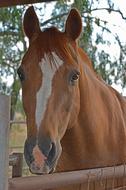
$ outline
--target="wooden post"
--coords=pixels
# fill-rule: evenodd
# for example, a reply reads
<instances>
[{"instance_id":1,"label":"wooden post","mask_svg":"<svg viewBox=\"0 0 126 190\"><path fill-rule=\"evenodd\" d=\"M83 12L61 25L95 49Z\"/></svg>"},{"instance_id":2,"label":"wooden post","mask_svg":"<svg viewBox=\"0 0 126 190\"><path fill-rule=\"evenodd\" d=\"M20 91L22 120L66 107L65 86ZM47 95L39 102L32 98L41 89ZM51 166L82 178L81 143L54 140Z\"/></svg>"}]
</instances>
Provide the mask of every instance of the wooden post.
<instances>
[{"instance_id":1,"label":"wooden post","mask_svg":"<svg viewBox=\"0 0 126 190\"><path fill-rule=\"evenodd\" d=\"M13 179L15 177L21 177L22 175L23 159L23 154L21 153L13 153L14 156L17 156L17 161L15 165L13 166L12 171L12 175Z\"/></svg>"},{"instance_id":2,"label":"wooden post","mask_svg":"<svg viewBox=\"0 0 126 190\"><path fill-rule=\"evenodd\" d=\"M9 147L8 143L9 137L9 123L10 117L9 119L10 111L10 99L9 97L4 95L0 95L0 190L8 190L8 153Z\"/></svg>"},{"instance_id":3,"label":"wooden post","mask_svg":"<svg viewBox=\"0 0 126 190\"><path fill-rule=\"evenodd\" d=\"M12 178L17 177L21 177L22 175L23 160L23 153L14 153L11 155L9 155L9 166L12 166Z\"/></svg>"}]
</instances>

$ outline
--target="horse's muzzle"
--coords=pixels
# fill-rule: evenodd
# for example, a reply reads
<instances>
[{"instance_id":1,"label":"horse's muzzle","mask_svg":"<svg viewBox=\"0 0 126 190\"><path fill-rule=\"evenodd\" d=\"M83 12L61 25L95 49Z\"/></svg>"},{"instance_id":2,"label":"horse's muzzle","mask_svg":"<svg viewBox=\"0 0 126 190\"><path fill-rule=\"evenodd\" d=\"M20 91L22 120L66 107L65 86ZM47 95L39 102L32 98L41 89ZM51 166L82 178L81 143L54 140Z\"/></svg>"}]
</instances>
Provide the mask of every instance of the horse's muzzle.
<instances>
[{"instance_id":1,"label":"horse's muzzle","mask_svg":"<svg viewBox=\"0 0 126 190\"><path fill-rule=\"evenodd\" d=\"M29 143L31 142L30 138L29 140L26 140L24 152L25 158L31 172L31 173L38 174L45 174L52 173L54 171L57 164L57 162L60 156L62 150L61 147L60 142L58 141L55 143L48 139L47 140L48 141L44 141L42 140L37 142L38 144L33 143ZM45 138L43 139L46 140Z\"/></svg>"},{"instance_id":2,"label":"horse's muzzle","mask_svg":"<svg viewBox=\"0 0 126 190\"><path fill-rule=\"evenodd\" d=\"M52 170L46 163L42 164L44 165L38 166L36 162L33 161L30 165L30 167L29 168L31 173L39 175L40 173L40 175L45 174L49 174L51 170L52 172Z\"/></svg>"}]
</instances>

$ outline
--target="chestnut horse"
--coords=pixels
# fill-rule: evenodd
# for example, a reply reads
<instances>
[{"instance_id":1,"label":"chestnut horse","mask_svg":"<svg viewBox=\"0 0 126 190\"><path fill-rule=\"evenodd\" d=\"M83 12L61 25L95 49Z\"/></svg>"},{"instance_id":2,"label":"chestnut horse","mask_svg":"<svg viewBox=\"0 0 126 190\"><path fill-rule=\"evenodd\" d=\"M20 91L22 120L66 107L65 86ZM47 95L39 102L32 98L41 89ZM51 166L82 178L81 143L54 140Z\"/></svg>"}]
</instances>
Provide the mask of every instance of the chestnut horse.
<instances>
[{"instance_id":1,"label":"chestnut horse","mask_svg":"<svg viewBox=\"0 0 126 190\"><path fill-rule=\"evenodd\" d=\"M42 30L41 32L38 19L33 7L29 7L24 16L23 25L25 33L29 40L29 46L28 50L24 56L18 71L22 86L22 96L24 109L26 114L27 124L27 137L24 149L25 158L31 172L37 174L45 174L53 172L56 168L56 171L68 171L116 165L122 164L126 162L126 99L121 96L118 92L104 82L94 71L91 61L83 50L79 48L77 42L82 30L82 21L80 15L76 9L71 10L66 21L65 29L64 33L53 27Z\"/></svg>"}]
</instances>

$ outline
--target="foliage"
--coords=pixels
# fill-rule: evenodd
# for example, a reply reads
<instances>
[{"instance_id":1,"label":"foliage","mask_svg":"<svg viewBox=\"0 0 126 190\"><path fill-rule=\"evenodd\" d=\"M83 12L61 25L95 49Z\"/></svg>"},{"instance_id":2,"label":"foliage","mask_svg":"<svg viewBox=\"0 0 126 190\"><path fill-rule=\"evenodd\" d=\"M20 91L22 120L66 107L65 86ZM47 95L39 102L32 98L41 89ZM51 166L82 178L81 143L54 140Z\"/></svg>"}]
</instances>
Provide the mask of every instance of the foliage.
<instances>
[{"instance_id":1,"label":"foliage","mask_svg":"<svg viewBox=\"0 0 126 190\"><path fill-rule=\"evenodd\" d=\"M122 43L120 38L119 33L113 34L107 18L101 19L100 14L93 14L96 12L105 12L111 16L113 13L118 14L124 21L126 19L120 9L115 5L114 0L106 0L106 6L104 7L99 6L100 0L74 0L73 4L68 3L68 1L59 0L56 3L54 8L50 19L45 21L41 20L41 26L43 27L51 25L54 25L63 30L64 23L67 15L71 7L75 7L79 10L83 20L83 25L84 31L81 37L79 42L81 47L87 52L91 59L97 72L101 74L104 79L110 84L114 83L121 83L122 87L124 87L126 83L126 65L125 61L126 53L126 43ZM0 13L0 92L12 95L11 118L12 120L14 117L15 109L22 111L19 95L20 89L20 83L17 77L16 72L22 58L22 56L26 50L26 40L24 37L22 29L22 16L24 12L25 6L16 6L18 7L5 8L1 8ZM115 57L111 57L111 43L115 43L119 50L119 55ZM39 7L39 13L44 16L45 7L49 5L48 4L42 8ZM13 82L9 82L11 76ZM106 51L106 47L110 49L109 51Z\"/></svg>"},{"instance_id":2,"label":"foliage","mask_svg":"<svg viewBox=\"0 0 126 190\"><path fill-rule=\"evenodd\" d=\"M21 20L24 9L23 7L15 7L11 8L1 8L0 21L0 77L0 91L3 93L7 94L11 94L11 118L12 120L14 116L15 108L18 98L20 87L20 83L18 79L17 78L17 73L16 75L17 68L21 60L23 54L26 48L26 42L25 42L22 30L22 22ZM10 80L9 76L13 76L12 77L13 80L9 82L8 80ZM4 82L4 81L6 77L6 82ZM10 84L7 84L7 80L8 82Z\"/></svg>"},{"instance_id":3,"label":"foliage","mask_svg":"<svg viewBox=\"0 0 126 190\"><path fill-rule=\"evenodd\" d=\"M96 16L95 17L93 13L97 11L102 12L104 11L104 14L109 14L111 18L112 13L118 14L118 16L122 17L123 20L126 20L126 19L123 14L119 8L116 8L116 6L112 0L106 0L106 6L104 7L99 6L100 1L98 0L74 0L74 2L71 7L76 7L80 11L83 21L83 31L84 31L80 39L80 45L88 54L92 60L93 63L96 70L103 78L108 84L112 84L113 82L117 84L121 84L123 88L125 87L126 83L126 58L125 60L126 54L126 44L122 44L121 41L120 37L118 33L114 34L109 24L108 20L104 19L104 20L100 18L100 14ZM62 27L64 19L60 15L61 13L66 16L66 11L64 11L63 6L63 2L58 1L53 11L53 18L52 16L53 23L56 22L58 26ZM119 47L118 48L120 53L121 54L116 57L113 58L111 54L111 50L112 44L114 44ZM69 10L70 6L66 4L64 6L65 10ZM105 49L106 46L110 48L109 54ZM106 40L105 34L109 36L108 40L107 38ZM53 20L54 16L58 19L57 20ZM95 32L96 36L93 36ZM58 7L58 11L57 13L57 9ZM59 13L59 17L57 16ZM97 32L95 31L97 28Z\"/></svg>"}]
</instances>

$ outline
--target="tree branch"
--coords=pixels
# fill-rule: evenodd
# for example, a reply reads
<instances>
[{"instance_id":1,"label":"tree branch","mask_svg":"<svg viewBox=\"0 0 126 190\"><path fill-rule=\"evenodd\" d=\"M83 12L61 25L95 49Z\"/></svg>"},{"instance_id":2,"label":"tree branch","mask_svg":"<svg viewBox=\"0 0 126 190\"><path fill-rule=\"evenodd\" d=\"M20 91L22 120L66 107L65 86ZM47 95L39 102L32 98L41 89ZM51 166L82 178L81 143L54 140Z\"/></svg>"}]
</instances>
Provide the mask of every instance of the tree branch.
<instances>
[{"instance_id":1,"label":"tree branch","mask_svg":"<svg viewBox=\"0 0 126 190\"><path fill-rule=\"evenodd\" d=\"M2 37L6 35L6 36L10 35L11 36L19 36L19 33L18 32L10 31L0 31L0 36L2 36Z\"/></svg>"},{"instance_id":2,"label":"tree branch","mask_svg":"<svg viewBox=\"0 0 126 190\"><path fill-rule=\"evenodd\" d=\"M114 12L119 13L121 15L122 19L126 20L126 16L125 18L123 14L120 10L109 8L103 7L105 8L97 8L91 9L88 11L84 11L83 14L90 13L96 11L100 11L105 10L109 12L109 13ZM44 26L52 21L57 20L55 19L59 19L63 17L68 15L68 11L67 13L60 14L47 20L40 25L43 26Z\"/></svg>"},{"instance_id":3,"label":"tree branch","mask_svg":"<svg viewBox=\"0 0 126 190\"><path fill-rule=\"evenodd\" d=\"M91 12L98 11L105 10L109 12L109 13L114 12L119 13L121 15L122 19L126 20L126 18L123 14L119 9L105 8L96 8L89 11ZM85 12L83 13L87 13L89 12Z\"/></svg>"},{"instance_id":4,"label":"tree branch","mask_svg":"<svg viewBox=\"0 0 126 190\"><path fill-rule=\"evenodd\" d=\"M64 14L60 14L47 20L41 24L41 26L45 26L46 24L50 23L50 22L63 17L68 15L68 13L62 13Z\"/></svg>"}]
</instances>

